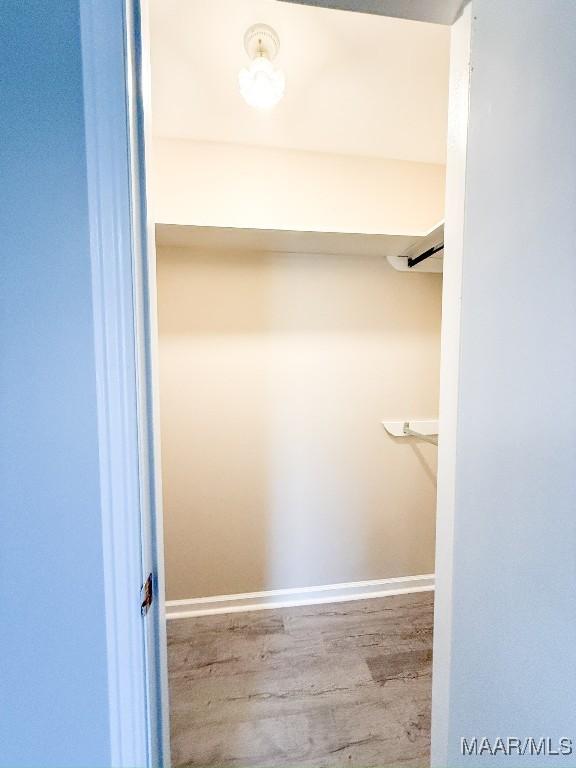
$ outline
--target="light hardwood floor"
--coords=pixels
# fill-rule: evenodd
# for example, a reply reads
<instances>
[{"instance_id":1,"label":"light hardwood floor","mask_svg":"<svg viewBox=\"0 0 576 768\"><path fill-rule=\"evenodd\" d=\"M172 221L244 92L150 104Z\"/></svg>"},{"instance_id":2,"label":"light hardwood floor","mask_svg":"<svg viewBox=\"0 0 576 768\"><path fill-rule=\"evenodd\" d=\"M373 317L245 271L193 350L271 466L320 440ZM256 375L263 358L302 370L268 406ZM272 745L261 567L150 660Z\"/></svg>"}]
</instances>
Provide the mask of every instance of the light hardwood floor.
<instances>
[{"instance_id":1,"label":"light hardwood floor","mask_svg":"<svg viewBox=\"0 0 576 768\"><path fill-rule=\"evenodd\" d=\"M171 713L172 765L202 768L273 768L277 766L376 768L396 766L427 767L429 756L433 606L433 593L427 592L318 606L268 610L168 621L168 640Z\"/></svg>"}]
</instances>

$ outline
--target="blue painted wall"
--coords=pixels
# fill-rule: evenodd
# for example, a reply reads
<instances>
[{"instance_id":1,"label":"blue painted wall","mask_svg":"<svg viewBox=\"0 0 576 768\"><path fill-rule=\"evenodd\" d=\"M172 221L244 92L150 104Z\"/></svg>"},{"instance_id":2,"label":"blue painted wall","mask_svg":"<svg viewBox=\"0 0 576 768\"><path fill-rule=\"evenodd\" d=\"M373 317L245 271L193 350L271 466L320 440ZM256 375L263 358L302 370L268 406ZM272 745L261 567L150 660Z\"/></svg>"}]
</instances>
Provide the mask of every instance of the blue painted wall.
<instances>
[{"instance_id":1,"label":"blue painted wall","mask_svg":"<svg viewBox=\"0 0 576 768\"><path fill-rule=\"evenodd\" d=\"M0 0L0 467L0 609L1 613L0 700L0 766L106 766L110 765L94 365L79 14L78 0Z\"/></svg>"},{"instance_id":2,"label":"blue painted wall","mask_svg":"<svg viewBox=\"0 0 576 768\"><path fill-rule=\"evenodd\" d=\"M478 768L482 766L576 766L576 343L576 23L575 0L471 0L472 23L462 249L462 283L448 301L462 301L454 475L453 551L449 544L450 520L441 521L450 508L439 506L440 528L437 585L452 582L451 605L446 593L438 592L435 641L436 682L447 689L443 745L433 731L433 768ZM563 737L571 740L571 754L559 754ZM476 737L480 751L466 754L463 738L470 747Z\"/></svg>"}]
</instances>

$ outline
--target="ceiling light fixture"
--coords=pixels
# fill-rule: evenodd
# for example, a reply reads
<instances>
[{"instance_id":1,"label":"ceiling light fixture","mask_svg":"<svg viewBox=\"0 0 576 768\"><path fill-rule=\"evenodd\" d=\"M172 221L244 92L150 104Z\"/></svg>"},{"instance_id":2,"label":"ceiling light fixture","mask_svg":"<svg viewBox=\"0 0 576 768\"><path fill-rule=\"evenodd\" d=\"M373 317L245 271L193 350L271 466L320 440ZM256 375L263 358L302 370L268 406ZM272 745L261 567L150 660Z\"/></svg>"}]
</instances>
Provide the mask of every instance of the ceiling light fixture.
<instances>
[{"instance_id":1,"label":"ceiling light fixture","mask_svg":"<svg viewBox=\"0 0 576 768\"><path fill-rule=\"evenodd\" d=\"M270 26L263 24L255 24L248 29L244 37L244 46L251 60L250 65L240 71L239 76L240 91L244 99L250 106L264 110L274 107L283 98L285 87L285 77L282 71L274 68L272 62L276 55L280 45L278 35Z\"/></svg>"}]
</instances>

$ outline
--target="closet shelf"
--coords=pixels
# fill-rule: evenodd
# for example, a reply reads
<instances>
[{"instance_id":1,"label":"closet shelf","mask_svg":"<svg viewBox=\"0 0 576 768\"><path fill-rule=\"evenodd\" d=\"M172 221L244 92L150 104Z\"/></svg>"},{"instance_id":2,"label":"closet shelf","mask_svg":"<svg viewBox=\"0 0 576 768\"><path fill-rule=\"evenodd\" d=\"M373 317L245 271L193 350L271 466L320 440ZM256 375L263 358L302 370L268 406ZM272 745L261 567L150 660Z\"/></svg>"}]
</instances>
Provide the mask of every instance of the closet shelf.
<instances>
[{"instance_id":1,"label":"closet shelf","mask_svg":"<svg viewBox=\"0 0 576 768\"><path fill-rule=\"evenodd\" d=\"M444 221L440 223L423 236L410 244L398 255L387 255L388 262L396 269L400 271L442 273L443 269L444 241Z\"/></svg>"},{"instance_id":2,"label":"closet shelf","mask_svg":"<svg viewBox=\"0 0 576 768\"><path fill-rule=\"evenodd\" d=\"M396 421L382 421L383 426L390 435L397 438L402 438L413 437L437 445L438 435L438 420L414 420L404 419Z\"/></svg>"},{"instance_id":3,"label":"closet shelf","mask_svg":"<svg viewBox=\"0 0 576 768\"><path fill-rule=\"evenodd\" d=\"M156 242L158 246L183 247L202 252L219 251L246 253L268 253L379 256L386 258L395 269L401 269L396 260L407 269L408 253L420 254L428 247L432 233L437 237L442 225L425 234L369 234L361 233L255 229L251 228L219 227L156 223ZM411 271L439 271L430 267L427 262L441 263L441 259L432 257L412 268Z\"/></svg>"}]
</instances>

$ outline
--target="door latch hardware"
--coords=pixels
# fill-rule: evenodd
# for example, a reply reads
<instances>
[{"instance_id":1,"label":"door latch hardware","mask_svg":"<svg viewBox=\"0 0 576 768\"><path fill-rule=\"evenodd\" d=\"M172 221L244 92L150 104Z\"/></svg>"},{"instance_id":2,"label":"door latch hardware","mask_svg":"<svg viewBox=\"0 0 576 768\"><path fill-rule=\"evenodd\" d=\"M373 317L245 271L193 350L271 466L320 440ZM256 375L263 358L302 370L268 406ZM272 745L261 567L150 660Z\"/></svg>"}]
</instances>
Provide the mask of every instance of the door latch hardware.
<instances>
[{"instance_id":1,"label":"door latch hardware","mask_svg":"<svg viewBox=\"0 0 576 768\"><path fill-rule=\"evenodd\" d=\"M153 578L151 573L150 573L141 588L141 615L144 616L147 614L149 609L152 604L153 600Z\"/></svg>"}]
</instances>

